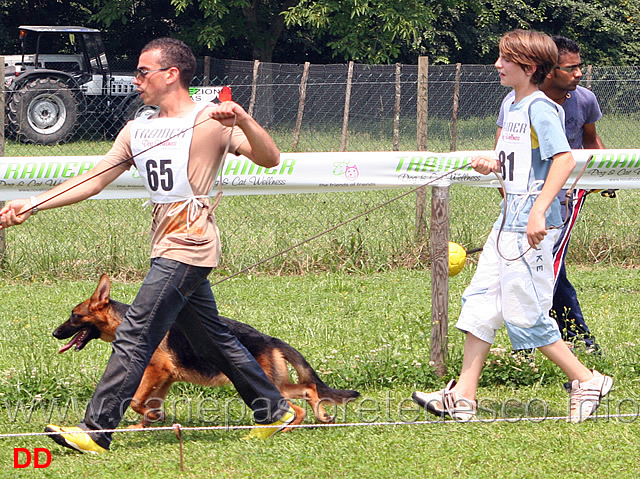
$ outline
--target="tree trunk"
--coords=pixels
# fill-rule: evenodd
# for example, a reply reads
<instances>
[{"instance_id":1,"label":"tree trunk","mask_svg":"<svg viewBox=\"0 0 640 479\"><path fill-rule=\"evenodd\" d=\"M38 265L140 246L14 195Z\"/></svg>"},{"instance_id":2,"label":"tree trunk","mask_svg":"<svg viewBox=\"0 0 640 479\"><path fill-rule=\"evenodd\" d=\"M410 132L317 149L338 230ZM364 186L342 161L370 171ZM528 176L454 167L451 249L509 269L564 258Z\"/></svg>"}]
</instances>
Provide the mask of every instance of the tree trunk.
<instances>
[{"instance_id":1,"label":"tree trunk","mask_svg":"<svg viewBox=\"0 0 640 479\"><path fill-rule=\"evenodd\" d=\"M247 23L247 28L252 45L253 59L263 62L272 62L274 49L285 27L284 17L281 13L298 3L298 0L285 0L275 14L259 0L252 0L250 4L243 9L243 14Z\"/></svg>"}]
</instances>

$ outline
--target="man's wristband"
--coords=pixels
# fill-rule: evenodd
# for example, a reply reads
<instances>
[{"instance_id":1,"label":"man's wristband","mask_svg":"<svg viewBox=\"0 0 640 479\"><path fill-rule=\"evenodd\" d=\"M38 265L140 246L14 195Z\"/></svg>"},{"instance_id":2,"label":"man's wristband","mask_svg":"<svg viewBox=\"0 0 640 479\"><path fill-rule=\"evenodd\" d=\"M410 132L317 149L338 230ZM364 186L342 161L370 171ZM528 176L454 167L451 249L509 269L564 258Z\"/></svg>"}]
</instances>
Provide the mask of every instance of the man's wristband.
<instances>
[{"instance_id":1,"label":"man's wristband","mask_svg":"<svg viewBox=\"0 0 640 479\"><path fill-rule=\"evenodd\" d=\"M34 215L40 210L37 208L38 202L35 196L31 196L30 198L31 206L31 214Z\"/></svg>"}]
</instances>

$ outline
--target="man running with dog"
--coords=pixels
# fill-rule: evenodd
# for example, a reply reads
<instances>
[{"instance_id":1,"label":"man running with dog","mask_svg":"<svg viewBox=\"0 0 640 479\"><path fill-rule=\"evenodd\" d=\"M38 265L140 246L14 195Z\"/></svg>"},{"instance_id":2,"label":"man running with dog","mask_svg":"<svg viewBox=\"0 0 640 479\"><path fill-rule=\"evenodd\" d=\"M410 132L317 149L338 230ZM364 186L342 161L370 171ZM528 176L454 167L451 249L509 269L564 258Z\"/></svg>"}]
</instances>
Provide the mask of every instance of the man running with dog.
<instances>
[{"instance_id":1,"label":"man running with dog","mask_svg":"<svg viewBox=\"0 0 640 479\"><path fill-rule=\"evenodd\" d=\"M19 225L38 211L69 205L93 197L133 165L137 168L151 197L153 212L151 231L151 266L134 301L117 331L112 353L105 371L86 410L84 419L77 428L48 425L45 429L58 444L78 451L97 454L109 449L112 439L111 430L117 427L137 389L147 365L157 346L173 324L181 328L196 351L217 365L230 379L243 399L252 410L257 424L268 426L254 428L247 437L268 438L295 420L295 413L253 357L219 319L216 303L207 276L218 264L220 253L220 239L209 195L227 146L232 153L244 155L261 167L270 168L278 165L280 153L271 137L240 105L231 101L216 104L193 102L187 90L196 70L196 60L190 48L182 42L171 38L161 38L147 43L140 55L134 81L145 104L158 106L158 111L151 116L130 121L119 134L110 151L91 171L70 179L47 192L25 199L10 201L0 211L1 228Z\"/></svg>"}]
</instances>

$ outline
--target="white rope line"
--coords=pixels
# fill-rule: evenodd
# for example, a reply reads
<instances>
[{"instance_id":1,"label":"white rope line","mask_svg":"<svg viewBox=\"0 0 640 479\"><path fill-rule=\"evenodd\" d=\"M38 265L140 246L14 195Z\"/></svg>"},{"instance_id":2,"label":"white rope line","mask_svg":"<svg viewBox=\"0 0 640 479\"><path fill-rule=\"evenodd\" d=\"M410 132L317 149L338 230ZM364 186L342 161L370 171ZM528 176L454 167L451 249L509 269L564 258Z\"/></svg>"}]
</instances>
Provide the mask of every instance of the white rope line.
<instances>
[{"instance_id":1,"label":"white rope line","mask_svg":"<svg viewBox=\"0 0 640 479\"><path fill-rule=\"evenodd\" d=\"M380 426L408 426L442 424L483 424L529 422L538 423L546 421L569 421L570 416L541 416L537 417L512 417L477 419L465 421L438 419L419 421L394 421L372 422L357 422L328 424L324 423L291 425L285 427L295 429L302 428L334 428ZM169 426L164 426L141 428L126 428L91 430L65 431L62 434L103 433L153 432L166 431L174 431L177 427L181 431L229 431L251 429L273 428L273 425L262 425L256 424L252 425L198 426L183 426L178 423ZM602 420L629 418L638 419L640 414L617 414L595 415L589 416L584 420L604 421ZM24 433L12 433L0 434L0 439L22 437L47 436L60 434L60 432L28 432Z\"/></svg>"}]
</instances>

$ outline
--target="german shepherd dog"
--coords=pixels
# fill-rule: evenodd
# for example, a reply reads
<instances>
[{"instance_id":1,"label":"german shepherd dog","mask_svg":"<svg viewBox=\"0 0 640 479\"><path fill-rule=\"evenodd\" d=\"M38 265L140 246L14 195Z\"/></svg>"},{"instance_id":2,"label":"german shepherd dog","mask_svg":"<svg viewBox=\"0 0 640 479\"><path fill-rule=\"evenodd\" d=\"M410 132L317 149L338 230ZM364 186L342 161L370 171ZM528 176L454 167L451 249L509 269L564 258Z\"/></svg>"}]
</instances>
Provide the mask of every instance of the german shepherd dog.
<instances>
[{"instance_id":1,"label":"german shepherd dog","mask_svg":"<svg viewBox=\"0 0 640 479\"><path fill-rule=\"evenodd\" d=\"M358 391L329 388L319 377L316 372L296 349L280 339L266 335L246 324L224 317L220 319L256 359L270 380L287 400L304 399L309 403L317 420L323 423L331 423L336 419L327 414L322 403L342 404L355 399L360 395ZM195 353L181 331L174 326L169 331L153 355L131 403L132 409L143 416L140 423L132 427L144 427L166 419L161 406L172 384L179 381L188 382L206 386L221 386L231 382L214 364L209 364ZM79 352L92 340L97 338L110 342L114 340L116 331L130 305L109 299L111 284L107 275L103 274L95 291L91 297L73 308L71 316L52 333L54 337L61 340L72 337L71 341L60 349L59 354L73 348ZM291 403L297 415L293 425L302 423L306 414L303 408ZM297 371L298 383L292 383L289 374L288 363Z\"/></svg>"}]
</instances>

